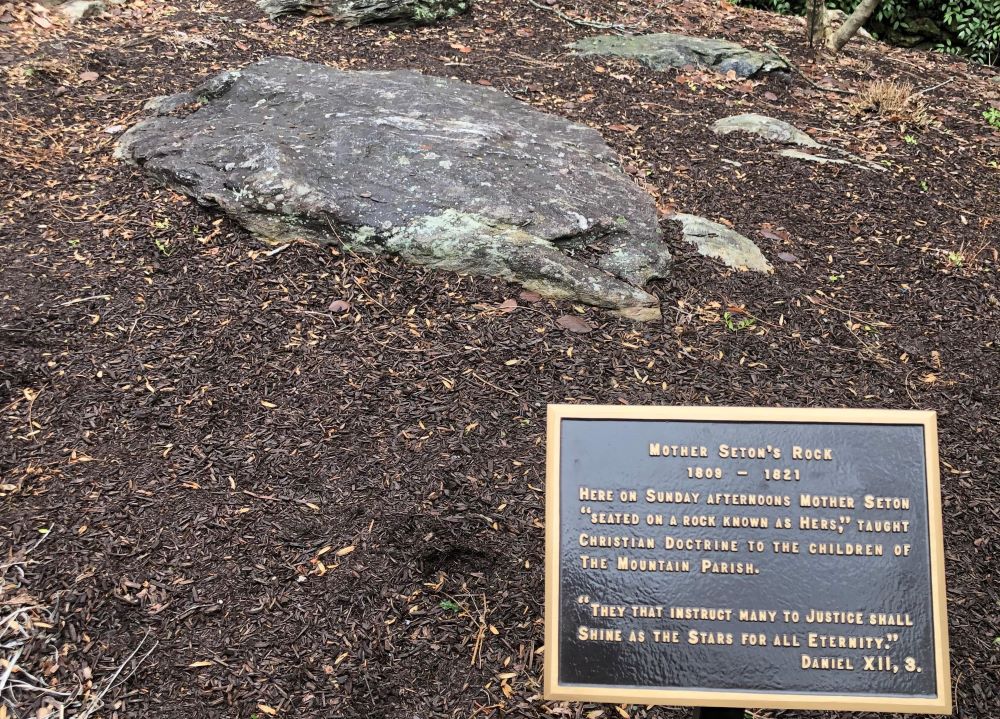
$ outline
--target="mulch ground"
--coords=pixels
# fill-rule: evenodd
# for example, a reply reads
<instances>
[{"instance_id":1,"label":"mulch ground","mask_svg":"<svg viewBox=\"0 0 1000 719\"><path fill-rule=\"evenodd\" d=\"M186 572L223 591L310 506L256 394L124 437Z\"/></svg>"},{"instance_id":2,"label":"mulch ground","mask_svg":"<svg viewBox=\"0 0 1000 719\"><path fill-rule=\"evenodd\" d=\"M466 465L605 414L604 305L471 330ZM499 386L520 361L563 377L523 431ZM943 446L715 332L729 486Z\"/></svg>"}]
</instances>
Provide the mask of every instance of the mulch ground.
<instances>
[{"instance_id":1,"label":"mulch ground","mask_svg":"<svg viewBox=\"0 0 1000 719\"><path fill-rule=\"evenodd\" d=\"M940 425L955 715L992 718L1000 705L1000 521L998 299L1000 136L981 117L1000 92L989 71L949 58L856 41L841 58L813 64L796 22L715 3L582 2L561 7L593 19L722 36L783 49L816 84L856 90L875 77L921 88L932 124L851 109L855 96L818 90L797 75L749 82L696 71L654 73L630 63L570 58L562 44L593 32L519 0L481 1L470 15L431 29L345 29L318 22L266 22L250 2L129 1L118 17L46 28L23 4L9 6L0 34L0 260L0 601L19 610L29 632L18 665L55 690L77 693L57 701L99 717L680 717L681 709L548 703L541 700L544 416L548 402L919 408L937 410ZM662 299L663 321L639 326L595 309L521 298L512 284L409 268L397 262L295 244L272 252L231 223L160 187L111 157L117 128L137 119L143 101L272 53L351 68L411 68L480 83L600 130L661 206L723 219L756 241L777 267L771 277L726 272L677 241L674 274L652 288ZM716 118L747 110L777 115L848 151L887 164L884 174L777 158L769 145L706 130ZM57 698L21 690L11 716L54 717ZM593 330L575 334L556 322L566 314L584 318Z\"/></svg>"}]
</instances>

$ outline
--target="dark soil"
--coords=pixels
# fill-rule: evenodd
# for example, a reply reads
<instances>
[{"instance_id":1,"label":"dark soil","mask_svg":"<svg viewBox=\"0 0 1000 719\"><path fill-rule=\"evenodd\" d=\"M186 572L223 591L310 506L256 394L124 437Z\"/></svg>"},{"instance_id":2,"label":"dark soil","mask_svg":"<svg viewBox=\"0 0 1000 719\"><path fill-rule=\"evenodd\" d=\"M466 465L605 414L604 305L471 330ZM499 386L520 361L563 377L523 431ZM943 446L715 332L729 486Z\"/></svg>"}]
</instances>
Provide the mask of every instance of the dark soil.
<instances>
[{"instance_id":1,"label":"dark soil","mask_svg":"<svg viewBox=\"0 0 1000 719\"><path fill-rule=\"evenodd\" d=\"M994 718L1000 705L1000 519L998 301L1000 137L981 117L1000 92L987 71L953 59L856 41L841 59L812 64L795 21L712 3L593 2L562 6L590 17L778 45L817 83L857 89L874 77L934 88L922 95L935 125L851 110L852 96L817 90L798 76L744 82L697 71L654 73L632 64L568 57L561 45L591 32L518 0L481 0L470 14L434 29L350 28L293 19L270 24L249 1L129 3L117 18L42 28L19 2L0 31L0 141L0 537L8 594L36 604L42 623L20 664L59 689L84 691L69 707L90 706L104 688L100 717L680 717L680 710L549 703L541 701L544 417L548 402L919 408L937 410L940 426L955 716ZM725 219L758 243L777 268L771 278L728 272L677 242L673 276L653 287L662 299L664 320L638 326L591 308L522 299L512 312L499 307L518 287L296 244L272 253L237 227L112 160L115 126L134 122L143 101L271 53L357 68L413 68L487 85L600 130L662 206ZM778 115L839 146L889 166L885 174L776 158L770 146L706 130L717 117L752 110ZM21 692L20 717L46 715L41 695ZM571 334L555 321L566 314L587 318L594 331ZM725 313L753 324L733 332ZM334 300L350 302L349 312L330 311Z\"/></svg>"}]
</instances>

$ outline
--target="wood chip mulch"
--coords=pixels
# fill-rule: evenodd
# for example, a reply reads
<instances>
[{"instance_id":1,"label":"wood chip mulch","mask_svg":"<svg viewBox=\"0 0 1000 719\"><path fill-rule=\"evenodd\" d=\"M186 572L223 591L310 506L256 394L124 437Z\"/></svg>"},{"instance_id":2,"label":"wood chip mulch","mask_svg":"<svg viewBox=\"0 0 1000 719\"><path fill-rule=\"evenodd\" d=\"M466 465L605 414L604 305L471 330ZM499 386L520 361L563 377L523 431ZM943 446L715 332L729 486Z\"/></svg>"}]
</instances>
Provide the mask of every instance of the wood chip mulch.
<instances>
[{"instance_id":1,"label":"wood chip mulch","mask_svg":"<svg viewBox=\"0 0 1000 719\"><path fill-rule=\"evenodd\" d=\"M39 4L0 3L0 424L0 619L16 611L18 631L0 635L5 660L19 654L0 716L159 717L681 717L681 709L548 703L541 700L544 418L548 402L929 408L939 413L956 717L994 717L1000 702L1000 517L998 299L1000 136L981 116L1000 96L990 70L945 57L855 41L840 58L812 62L797 22L713 2L581 2L559 5L563 14L651 31L679 30L780 47L817 85L859 90L872 78L912 84L927 117L859 108L855 95L821 91L798 77L742 80L694 70L654 73L633 63L568 56L564 44L594 32L520 0L480 0L470 14L437 27L344 29L316 20L266 21L248 0L128 0L110 16L68 25ZM411 68L486 85L601 131L660 205L728 222L758 243L777 269L772 277L729 273L681 244L675 224L663 223L677 250L673 275L652 287L663 300L663 321L639 326L591 308L541 300L505 283L409 268L396 261L305 246L265 247L234 224L163 188L110 156L116 136L139 116L143 101L272 53L352 68ZM717 118L750 110L779 116L828 143L888 167L887 173L795 162L744 136L715 137L707 128ZM759 712L754 717L833 716L827 713Z\"/></svg>"}]
</instances>

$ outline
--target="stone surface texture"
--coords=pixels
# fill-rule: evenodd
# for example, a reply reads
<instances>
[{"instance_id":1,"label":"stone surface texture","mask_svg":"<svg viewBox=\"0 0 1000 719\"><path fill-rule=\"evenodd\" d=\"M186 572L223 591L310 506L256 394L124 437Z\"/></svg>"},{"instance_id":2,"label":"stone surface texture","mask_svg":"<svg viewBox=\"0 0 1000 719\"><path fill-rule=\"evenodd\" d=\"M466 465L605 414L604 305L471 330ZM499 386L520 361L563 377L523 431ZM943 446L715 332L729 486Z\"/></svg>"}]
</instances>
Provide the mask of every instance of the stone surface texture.
<instances>
[{"instance_id":1,"label":"stone surface texture","mask_svg":"<svg viewBox=\"0 0 1000 719\"><path fill-rule=\"evenodd\" d=\"M755 243L744 236L723 225L698 216L676 212L671 219L681 224L684 240L694 245L700 255L721 260L727 267L742 271L754 271L767 274L774 270Z\"/></svg>"},{"instance_id":2,"label":"stone surface texture","mask_svg":"<svg viewBox=\"0 0 1000 719\"><path fill-rule=\"evenodd\" d=\"M106 11L106 6L103 0L72 0L58 6L58 11L62 14L72 23L78 22L84 19L101 15Z\"/></svg>"},{"instance_id":3,"label":"stone surface texture","mask_svg":"<svg viewBox=\"0 0 1000 719\"><path fill-rule=\"evenodd\" d=\"M839 148L822 144L814 140L810 136L786 122L764 115L753 113L748 113L719 119L711 127L716 134L725 135L734 132L744 132L758 136L765 140L780 144L790 144L824 152L839 155L841 159L790 148L783 149L775 153L783 157L822 164L848 165L871 171L885 171L885 167L852 154Z\"/></svg>"},{"instance_id":4,"label":"stone surface texture","mask_svg":"<svg viewBox=\"0 0 1000 719\"><path fill-rule=\"evenodd\" d=\"M428 24L463 13L469 8L472 0L257 0L257 6L272 18L288 14L318 14L349 25L358 25L370 23L395 23Z\"/></svg>"},{"instance_id":5,"label":"stone surface texture","mask_svg":"<svg viewBox=\"0 0 1000 719\"><path fill-rule=\"evenodd\" d=\"M788 69L784 61L777 55L750 50L736 43L721 39L693 37L674 33L658 33L632 36L607 35L586 38L569 45L577 54L622 57L636 60L655 70L661 70L691 65L707 67L722 73L732 70L740 77L751 77L769 72Z\"/></svg>"},{"instance_id":6,"label":"stone surface texture","mask_svg":"<svg viewBox=\"0 0 1000 719\"><path fill-rule=\"evenodd\" d=\"M410 262L445 270L505 278L548 297L569 299L622 311L623 315L649 319L657 313L658 299L641 288L648 280L666 275L671 256L659 232L655 202L619 169L617 157L596 131L538 111L494 90L406 71L377 72L341 70L277 56L212 78L190 92L158 99L146 106L156 114L123 134L116 154L206 206L218 206L256 234L278 242L300 237L324 243L341 243L355 250L396 254Z\"/></svg>"},{"instance_id":7,"label":"stone surface texture","mask_svg":"<svg viewBox=\"0 0 1000 719\"><path fill-rule=\"evenodd\" d=\"M748 113L720 119L713 124L712 129L716 134L725 135L735 132L743 132L755 135L772 142L797 145L814 148L818 148L822 146L806 134L788 123L778 119L755 113Z\"/></svg>"}]
</instances>

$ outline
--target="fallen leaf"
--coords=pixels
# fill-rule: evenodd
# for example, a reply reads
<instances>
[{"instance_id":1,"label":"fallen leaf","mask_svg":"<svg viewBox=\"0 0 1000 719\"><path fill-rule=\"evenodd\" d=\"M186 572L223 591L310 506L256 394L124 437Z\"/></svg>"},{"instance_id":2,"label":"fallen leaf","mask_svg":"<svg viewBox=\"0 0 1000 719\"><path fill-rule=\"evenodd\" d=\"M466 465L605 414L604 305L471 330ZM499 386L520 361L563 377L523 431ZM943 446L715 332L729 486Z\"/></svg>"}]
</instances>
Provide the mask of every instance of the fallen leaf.
<instances>
[{"instance_id":1,"label":"fallen leaf","mask_svg":"<svg viewBox=\"0 0 1000 719\"><path fill-rule=\"evenodd\" d=\"M338 557L346 556L354 551L356 547L354 545L350 545L340 549L336 551L335 555Z\"/></svg>"},{"instance_id":2,"label":"fallen leaf","mask_svg":"<svg viewBox=\"0 0 1000 719\"><path fill-rule=\"evenodd\" d=\"M577 333L588 333L594 328L588 321L582 318L570 315L563 315L556 320L556 324L569 331Z\"/></svg>"},{"instance_id":3,"label":"fallen leaf","mask_svg":"<svg viewBox=\"0 0 1000 719\"><path fill-rule=\"evenodd\" d=\"M518 305L516 300L512 298L509 298L498 305L496 309L501 312L506 313L511 312L516 309Z\"/></svg>"},{"instance_id":4,"label":"fallen leaf","mask_svg":"<svg viewBox=\"0 0 1000 719\"><path fill-rule=\"evenodd\" d=\"M85 71L79 75L79 79L83 82L91 82L96 81L99 77L99 73L92 71Z\"/></svg>"},{"instance_id":5,"label":"fallen leaf","mask_svg":"<svg viewBox=\"0 0 1000 719\"><path fill-rule=\"evenodd\" d=\"M519 298L526 302L536 302L542 299L541 295L535 292L526 290L520 293Z\"/></svg>"},{"instance_id":6,"label":"fallen leaf","mask_svg":"<svg viewBox=\"0 0 1000 719\"><path fill-rule=\"evenodd\" d=\"M268 401L262 400L261 399L260 404L264 407L269 409L273 409L277 407L277 405Z\"/></svg>"},{"instance_id":7,"label":"fallen leaf","mask_svg":"<svg viewBox=\"0 0 1000 719\"><path fill-rule=\"evenodd\" d=\"M348 301L340 299L331 302L327 311L340 313L349 311L351 308L351 303Z\"/></svg>"},{"instance_id":8,"label":"fallen leaf","mask_svg":"<svg viewBox=\"0 0 1000 719\"><path fill-rule=\"evenodd\" d=\"M791 263L798 262L799 258L793 254L788 252L781 252L776 256L783 261Z\"/></svg>"},{"instance_id":9,"label":"fallen leaf","mask_svg":"<svg viewBox=\"0 0 1000 719\"><path fill-rule=\"evenodd\" d=\"M767 100L773 102L778 100L778 96L774 93L769 91L764 93L763 97Z\"/></svg>"},{"instance_id":10,"label":"fallen leaf","mask_svg":"<svg viewBox=\"0 0 1000 719\"><path fill-rule=\"evenodd\" d=\"M200 661L197 661L190 664L188 668L195 668L211 666L214 663L211 661L204 660Z\"/></svg>"},{"instance_id":11,"label":"fallen leaf","mask_svg":"<svg viewBox=\"0 0 1000 719\"><path fill-rule=\"evenodd\" d=\"M268 715L273 716L277 714L278 710L268 705L264 704L258 704L258 708L263 712Z\"/></svg>"}]
</instances>

